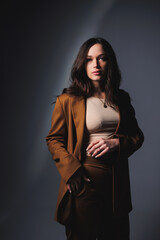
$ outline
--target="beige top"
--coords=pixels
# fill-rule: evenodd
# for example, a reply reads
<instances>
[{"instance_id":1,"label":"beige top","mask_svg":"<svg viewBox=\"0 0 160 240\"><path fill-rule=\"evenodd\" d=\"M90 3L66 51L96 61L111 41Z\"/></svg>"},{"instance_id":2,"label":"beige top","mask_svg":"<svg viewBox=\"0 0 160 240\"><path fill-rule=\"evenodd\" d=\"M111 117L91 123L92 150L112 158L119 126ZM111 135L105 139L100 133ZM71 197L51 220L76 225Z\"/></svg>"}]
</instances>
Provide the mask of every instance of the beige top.
<instances>
[{"instance_id":1,"label":"beige top","mask_svg":"<svg viewBox=\"0 0 160 240\"><path fill-rule=\"evenodd\" d=\"M104 108L104 104L101 102L104 102L104 99L100 99L96 97L90 97L86 99L86 126L88 134L88 139L86 139L86 145L87 145L93 141L99 139L99 138L103 138L107 139L112 137L114 134L116 130L119 120L119 116L118 111L107 105L107 108Z\"/></svg>"}]
</instances>

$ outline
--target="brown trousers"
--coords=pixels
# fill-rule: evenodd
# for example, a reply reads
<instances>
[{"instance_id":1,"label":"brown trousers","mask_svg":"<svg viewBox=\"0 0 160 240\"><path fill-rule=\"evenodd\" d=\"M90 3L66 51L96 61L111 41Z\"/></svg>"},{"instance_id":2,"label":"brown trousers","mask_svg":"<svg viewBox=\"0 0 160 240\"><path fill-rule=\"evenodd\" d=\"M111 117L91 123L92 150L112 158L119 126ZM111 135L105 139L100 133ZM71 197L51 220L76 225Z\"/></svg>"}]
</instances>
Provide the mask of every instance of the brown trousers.
<instances>
[{"instance_id":1,"label":"brown trousers","mask_svg":"<svg viewBox=\"0 0 160 240\"><path fill-rule=\"evenodd\" d=\"M85 169L88 176L91 180L91 182L85 182L83 188L80 193L73 197L74 199L72 213L72 217L69 223L65 226L65 230L67 238L67 240L123 240L129 240L129 218L128 214L122 217L117 217L113 215L112 210L112 168L105 162L88 156L84 164Z\"/></svg>"}]
</instances>

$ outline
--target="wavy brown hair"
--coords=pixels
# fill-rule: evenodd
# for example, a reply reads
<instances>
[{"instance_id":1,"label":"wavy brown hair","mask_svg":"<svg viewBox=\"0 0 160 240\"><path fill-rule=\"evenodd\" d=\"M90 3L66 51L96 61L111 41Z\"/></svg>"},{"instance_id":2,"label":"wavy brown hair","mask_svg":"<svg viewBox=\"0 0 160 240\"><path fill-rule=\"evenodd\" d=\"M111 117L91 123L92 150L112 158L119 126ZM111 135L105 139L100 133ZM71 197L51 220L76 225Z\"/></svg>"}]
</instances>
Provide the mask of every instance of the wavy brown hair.
<instances>
[{"instance_id":1,"label":"wavy brown hair","mask_svg":"<svg viewBox=\"0 0 160 240\"><path fill-rule=\"evenodd\" d=\"M118 92L121 80L121 75L117 61L116 56L112 47L109 42L102 38L91 38L84 42L80 48L71 70L70 78L71 84L68 88L64 88L62 92L63 93L65 93L76 96L82 96L87 97L92 96L94 91L92 82L88 77L86 73L85 67L87 59L87 55L90 48L94 45L98 43L101 44L106 57L107 63L107 68L106 75L103 80L101 84L103 84L103 88L105 92L107 101L109 105L116 104L117 106L117 102Z\"/></svg>"}]
</instances>

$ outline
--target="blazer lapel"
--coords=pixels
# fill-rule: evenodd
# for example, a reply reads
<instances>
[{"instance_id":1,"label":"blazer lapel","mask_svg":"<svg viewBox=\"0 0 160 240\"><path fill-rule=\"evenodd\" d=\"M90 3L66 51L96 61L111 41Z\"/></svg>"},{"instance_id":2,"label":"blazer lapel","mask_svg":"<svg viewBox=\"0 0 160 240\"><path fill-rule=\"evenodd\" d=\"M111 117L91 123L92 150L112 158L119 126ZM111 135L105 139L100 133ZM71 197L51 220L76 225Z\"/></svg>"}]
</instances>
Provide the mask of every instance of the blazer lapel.
<instances>
[{"instance_id":1,"label":"blazer lapel","mask_svg":"<svg viewBox=\"0 0 160 240\"><path fill-rule=\"evenodd\" d=\"M85 98L83 97L75 97L75 98L72 103L72 111L73 119L75 124L77 137L77 143L74 150L74 154L76 155L78 159L81 159L81 148L83 139L85 123L85 109L86 111L85 102Z\"/></svg>"},{"instance_id":2,"label":"blazer lapel","mask_svg":"<svg viewBox=\"0 0 160 240\"><path fill-rule=\"evenodd\" d=\"M119 106L116 106L116 109L118 113L119 117L119 119L117 127L115 131L115 133L116 135L118 131L120 126L121 119L121 115Z\"/></svg>"}]
</instances>

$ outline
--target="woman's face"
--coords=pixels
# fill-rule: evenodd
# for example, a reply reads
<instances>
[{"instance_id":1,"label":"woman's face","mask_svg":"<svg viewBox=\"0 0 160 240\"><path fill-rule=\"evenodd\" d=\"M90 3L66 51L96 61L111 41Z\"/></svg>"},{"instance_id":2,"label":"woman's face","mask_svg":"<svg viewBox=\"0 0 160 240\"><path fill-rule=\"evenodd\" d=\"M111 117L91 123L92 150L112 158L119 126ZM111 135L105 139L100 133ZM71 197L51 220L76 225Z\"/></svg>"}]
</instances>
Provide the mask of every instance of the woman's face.
<instances>
[{"instance_id":1,"label":"woman's face","mask_svg":"<svg viewBox=\"0 0 160 240\"><path fill-rule=\"evenodd\" d=\"M89 78L94 81L95 80L102 80L106 73L107 65L106 57L103 49L101 44L98 43L94 45L89 49L87 56L86 62L86 66L85 67L88 78Z\"/></svg>"}]
</instances>

